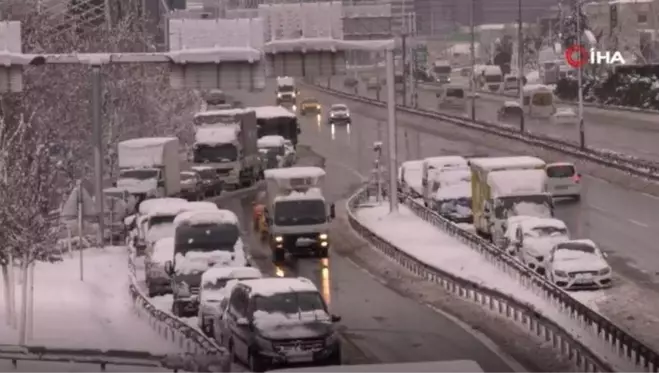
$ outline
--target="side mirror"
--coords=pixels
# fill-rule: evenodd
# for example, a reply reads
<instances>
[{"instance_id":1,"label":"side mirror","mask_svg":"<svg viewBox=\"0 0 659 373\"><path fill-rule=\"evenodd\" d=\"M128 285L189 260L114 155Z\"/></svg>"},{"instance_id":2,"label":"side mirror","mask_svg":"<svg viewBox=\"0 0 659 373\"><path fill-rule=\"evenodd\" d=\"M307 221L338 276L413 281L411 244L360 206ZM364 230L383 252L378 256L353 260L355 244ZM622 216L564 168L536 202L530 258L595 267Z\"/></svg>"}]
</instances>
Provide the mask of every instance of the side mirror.
<instances>
[{"instance_id":1,"label":"side mirror","mask_svg":"<svg viewBox=\"0 0 659 373\"><path fill-rule=\"evenodd\" d=\"M336 323L336 322L340 322L342 318L340 317L342 316L335 315L331 315L331 322Z\"/></svg>"},{"instance_id":2,"label":"side mirror","mask_svg":"<svg viewBox=\"0 0 659 373\"><path fill-rule=\"evenodd\" d=\"M247 318L241 317L236 320L236 324L239 326L246 327L244 326L249 326L249 322Z\"/></svg>"},{"instance_id":3,"label":"side mirror","mask_svg":"<svg viewBox=\"0 0 659 373\"><path fill-rule=\"evenodd\" d=\"M335 206L335 205L333 202L330 206L330 218L333 219L336 217Z\"/></svg>"},{"instance_id":4,"label":"side mirror","mask_svg":"<svg viewBox=\"0 0 659 373\"><path fill-rule=\"evenodd\" d=\"M171 261L166 261L164 265L165 272L169 275L172 275L174 272L173 262Z\"/></svg>"}]
</instances>

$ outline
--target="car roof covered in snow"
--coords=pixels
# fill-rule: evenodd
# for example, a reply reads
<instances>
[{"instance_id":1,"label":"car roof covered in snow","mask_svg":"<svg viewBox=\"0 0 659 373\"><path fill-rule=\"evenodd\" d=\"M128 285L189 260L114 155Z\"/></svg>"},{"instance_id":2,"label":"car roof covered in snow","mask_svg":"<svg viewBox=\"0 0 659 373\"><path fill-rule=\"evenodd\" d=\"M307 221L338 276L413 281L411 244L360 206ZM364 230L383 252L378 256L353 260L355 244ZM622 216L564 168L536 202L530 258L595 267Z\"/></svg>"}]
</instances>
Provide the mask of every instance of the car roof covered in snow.
<instances>
[{"instance_id":1,"label":"car roof covered in snow","mask_svg":"<svg viewBox=\"0 0 659 373\"><path fill-rule=\"evenodd\" d=\"M451 200L463 198L471 198L472 191L471 188L471 183L463 182L459 183L440 188L437 190L434 196L435 200L439 201L446 200Z\"/></svg>"},{"instance_id":2,"label":"car roof covered in snow","mask_svg":"<svg viewBox=\"0 0 659 373\"><path fill-rule=\"evenodd\" d=\"M276 135L267 135L269 136L264 136L258 139L257 142L257 146L260 147L277 147L284 146L286 141L284 137Z\"/></svg>"},{"instance_id":3,"label":"car roof covered in snow","mask_svg":"<svg viewBox=\"0 0 659 373\"><path fill-rule=\"evenodd\" d=\"M183 212L176 217L174 221L175 226L188 225L224 224L233 224L237 225L239 221L236 215L232 212L228 210L222 210L218 209L217 211L204 210L190 211Z\"/></svg>"},{"instance_id":4,"label":"car roof covered in snow","mask_svg":"<svg viewBox=\"0 0 659 373\"><path fill-rule=\"evenodd\" d=\"M184 199L180 198L172 198L166 197L168 198L161 198L149 199L145 200L140 204L139 209L139 213L142 215L147 215L153 210L157 208L162 205L166 205L165 206L174 204L181 205L185 205L189 202Z\"/></svg>"},{"instance_id":5,"label":"car roof covered in snow","mask_svg":"<svg viewBox=\"0 0 659 373\"><path fill-rule=\"evenodd\" d=\"M193 201L188 203L186 207L186 211L214 211L219 210L219 208L215 203L207 201Z\"/></svg>"},{"instance_id":6,"label":"car roof covered in snow","mask_svg":"<svg viewBox=\"0 0 659 373\"><path fill-rule=\"evenodd\" d=\"M296 118L296 115L287 109L283 107L279 106L261 106L251 108L255 111L257 118L262 119L266 119L284 117Z\"/></svg>"},{"instance_id":7,"label":"car roof covered in snow","mask_svg":"<svg viewBox=\"0 0 659 373\"><path fill-rule=\"evenodd\" d=\"M264 171L265 178L280 179L290 179L310 177L314 178L319 177L324 177L326 174L325 170L319 167L290 167L288 168L270 169Z\"/></svg>"},{"instance_id":8,"label":"car roof covered in snow","mask_svg":"<svg viewBox=\"0 0 659 373\"><path fill-rule=\"evenodd\" d=\"M242 281L240 282L251 289L251 295L269 296L282 293L301 292L318 292L317 287L308 279L300 277L298 278L286 278L275 277L269 278L247 280Z\"/></svg>"},{"instance_id":9,"label":"car roof covered in snow","mask_svg":"<svg viewBox=\"0 0 659 373\"><path fill-rule=\"evenodd\" d=\"M219 280L230 279L253 279L262 278L263 274L257 269L253 267L211 267L202 274L202 284L213 283Z\"/></svg>"},{"instance_id":10,"label":"car roof covered in snow","mask_svg":"<svg viewBox=\"0 0 659 373\"><path fill-rule=\"evenodd\" d=\"M195 132L195 143L199 144L210 145L226 144L237 140L240 129L239 125L222 125L198 127Z\"/></svg>"}]
</instances>

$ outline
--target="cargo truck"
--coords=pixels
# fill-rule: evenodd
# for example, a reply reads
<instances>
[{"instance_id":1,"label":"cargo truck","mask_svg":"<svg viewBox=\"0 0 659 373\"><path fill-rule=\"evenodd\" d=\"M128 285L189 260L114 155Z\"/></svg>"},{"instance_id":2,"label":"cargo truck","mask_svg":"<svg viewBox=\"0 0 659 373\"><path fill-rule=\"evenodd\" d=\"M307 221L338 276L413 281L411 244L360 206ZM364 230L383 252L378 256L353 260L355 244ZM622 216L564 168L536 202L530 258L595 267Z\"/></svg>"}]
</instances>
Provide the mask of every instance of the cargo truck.
<instances>
[{"instance_id":1,"label":"cargo truck","mask_svg":"<svg viewBox=\"0 0 659 373\"><path fill-rule=\"evenodd\" d=\"M266 205L264 213L268 232L269 244L273 253L273 261L277 262L284 261L286 253L294 256L310 256L327 257L330 245L329 236L329 224L335 215L334 204L330 204L326 201L323 191L325 171L317 167L293 167L289 168L265 170L266 188Z\"/></svg>"},{"instance_id":2,"label":"cargo truck","mask_svg":"<svg viewBox=\"0 0 659 373\"><path fill-rule=\"evenodd\" d=\"M288 107L292 107L293 111L297 111L296 105L297 101L297 97L298 91L295 85L295 81L293 77L277 77L277 86L276 91L277 97L276 101L277 105L284 105Z\"/></svg>"},{"instance_id":3,"label":"cargo truck","mask_svg":"<svg viewBox=\"0 0 659 373\"><path fill-rule=\"evenodd\" d=\"M298 136L301 132L296 115L292 112L280 106L264 106L252 108L256 113L258 129L258 136L259 138L270 135L274 135L281 136L290 141L296 147L298 140Z\"/></svg>"},{"instance_id":4,"label":"cargo truck","mask_svg":"<svg viewBox=\"0 0 659 373\"><path fill-rule=\"evenodd\" d=\"M194 165L212 167L217 173L219 178L227 188L234 188L247 187L262 179L263 169L257 146L257 123L255 111L248 109L227 109L198 113L195 117L196 128L195 133L195 142L192 149L192 161Z\"/></svg>"},{"instance_id":5,"label":"cargo truck","mask_svg":"<svg viewBox=\"0 0 659 373\"><path fill-rule=\"evenodd\" d=\"M469 165L472 174L471 178L472 190L472 205L473 223L478 234L488 238L492 237L493 212L493 201L492 192L488 180L488 176L491 172L511 170L544 170L545 162L539 158L528 156L514 157L478 158L469 160Z\"/></svg>"},{"instance_id":6,"label":"cargo truck","mask_svg":"<svg viewBox=\"0 0 659 373\"><path fill-rule=\"evenodd\" d=\"M467 159L461 156L439 156L437 157L433 157L425 158L422 163L422 171L421 178L422 194L426 207L430 206L433 200L433 196L437 189L433 189L433 184L432 182L437 175L445 168L468 168L468 163Z\"/></svg>"},{"instance_id":7,"label":"cargo truck","mask_svg":"<svg viewBox=\"0 0 659 373\"><path fill-rule=\"evenodd\" d=\"M151 138L140 138L123 141L117 145L119 175L115 186L128 191L140 200L147 198L155 198L170 197L179 195L181 190L180 179L179 139L174 137L155 137Z\"/></svg>"}]
</instances>

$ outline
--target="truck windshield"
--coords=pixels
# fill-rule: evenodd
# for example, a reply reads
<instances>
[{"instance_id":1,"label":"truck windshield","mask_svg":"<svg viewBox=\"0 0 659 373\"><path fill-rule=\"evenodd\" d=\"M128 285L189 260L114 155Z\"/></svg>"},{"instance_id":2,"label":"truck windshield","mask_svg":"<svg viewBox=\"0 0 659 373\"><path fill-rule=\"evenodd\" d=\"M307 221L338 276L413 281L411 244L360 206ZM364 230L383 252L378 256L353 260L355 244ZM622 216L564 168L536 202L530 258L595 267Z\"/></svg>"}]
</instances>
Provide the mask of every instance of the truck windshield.
<instances>
[{"instance_id":1,"label":"truck windshield","mask_svg":"<svg viewBox=\"0 0 659 373\"><path fill-rule=\"evenodd\" d=\"M157 169L135 169L131 170L120 171L119 179L131 179L146 180L151 179L158 178L159 170Z\"/></svg>"},{"instance_id":2,"label":"truck windshield","mask_svg":"<svg viewBox=\"0 0 659 373\"><path fill-rule=\"evenodd\" d=\"M278 117L276 118L260 118L257 120L258 128L258 138L265 136L281 136L288 140L292 140L293 144L297 142L297 132L298 126L297 119L292 117Z\"/></svg>"},{"instance_id":3,"label":"truck windshield","mask_svg":"<svg viewBox=\"0 0 659 373\"><path fill-rule=\"evenodd\" d=\"M278 86L278 91L282 93L291 93L295 91L295 87L291 85L280 85L282 86Z\"/></svg>"},{"instance_id":4,"label":"truck windshield","mask_svg":"<svg viewBox=\"0 0 659 373\"><path fill-rule=\"evenodd\" d=\"M464 98L464 90L457 88L455 89L447 89L446 92L446 97L460 98Z\"/></svg>"},{"instance_id":5,"label":"truck windshield","mask_svg":"<svg viewBox=\"0 0 659 373\"><path fill-rule=\"evenodd\" d=\"M500 75L485 75L485 81L488 83L498 83L502 82L503 77Z\"/></svg>"},{"instance_id":6,"label":"truck windshield","mask_svg":"<svg viewBox=\"0 0 659 373\"><path fill-rule=\"evenodd\" d=\"M203 225L186 225L177 227L175 233L175 252L184 255L188 252L193 251L200 252L220 251L233 252L235 244L240 236L240 232L237 226L233 224L207 224Z\"/></svg>"},{"instance_id":7,"label":"truck windshield","mask_svg":"<svg viewBox=\"0 0 659 373\"><path fill-rule=\"evenodd\" d=\"M154 242L160 239L173 236L174 232L174 223L175 215L170 216L153 216L149 218L148 223L146 238L149 242Z\"/></svg>"},{"instance_id":8,"label":"truck windshield","mask_svg":"<svg viewBox=\"0 0 659 373\"><path fill-rule=\"evenodd\" d=\"M274 210L274 221L276 225L287 226L321 224L326 222L325 202L321 200L291 200L289 201L280 201L275 203Z\"/></svg>"},{"instance_id":9,"label":"truck windshield","mask_svg":"<svg viewBox=\"0 0 659 373\"><path fill-rule=\"evenodd\" d=\"M255 296L253 299L253 308L255 313L262 312L262 313L271 314L298 315L301 312L326 311L325 303L320 295L316 292L289 292L285 293L279 293L268 296ZM257 313L256 317L259 318Z\"/></svg>"},{"instance_id":10,"label":"truck windshield","mask_svg":"<svg viewBox=\"0 0 659 373\"><path fill-rule=\"evenodd\" d=\"M220 145L198 145L194 151L194 163L217 162L231 162L236 160L238 155L238 150L233 144L222 144Z\"/></svg>"},{"instance_id":11,"label":"truck windshield","mask_svg":"<svg viewBox=\"0 0 659 373\"><path fill-rule=\"evenodd\" d=\"M505 197L500 197L495 200L495 217L498 219L505 219L510 216L516 216L525 215L537 217L553 217L553 203L551 197L546 194L539 194L537 195L511 196Z\"/></svg>"}]
</instances>

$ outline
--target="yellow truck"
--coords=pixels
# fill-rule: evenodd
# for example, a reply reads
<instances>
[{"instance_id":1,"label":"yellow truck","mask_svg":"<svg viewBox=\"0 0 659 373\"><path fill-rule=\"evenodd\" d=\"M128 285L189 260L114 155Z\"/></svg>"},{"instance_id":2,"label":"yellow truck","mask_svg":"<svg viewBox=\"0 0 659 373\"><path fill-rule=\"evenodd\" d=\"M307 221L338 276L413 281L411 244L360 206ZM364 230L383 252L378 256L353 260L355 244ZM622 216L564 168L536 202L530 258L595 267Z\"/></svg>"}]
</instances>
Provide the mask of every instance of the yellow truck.
<instances>
[{"instance_id":1,"label":"yellow truck","mask_svg":"<svg viewBox=\"0 0 659 373\"><path fill-rule=\"evenodd\" d=\"M469 165L472 174L471 178L472 188L472 210L474 226L477 232L484 237L491 237L491 223L489 214L492 209L488 206L492 199L492 192L488 181L488 177L490 173L498 171L523 170L544 170L546 163L541 159L529 156L512 157L478 158L469 160Z\"/></svg>"}]
</instances>

